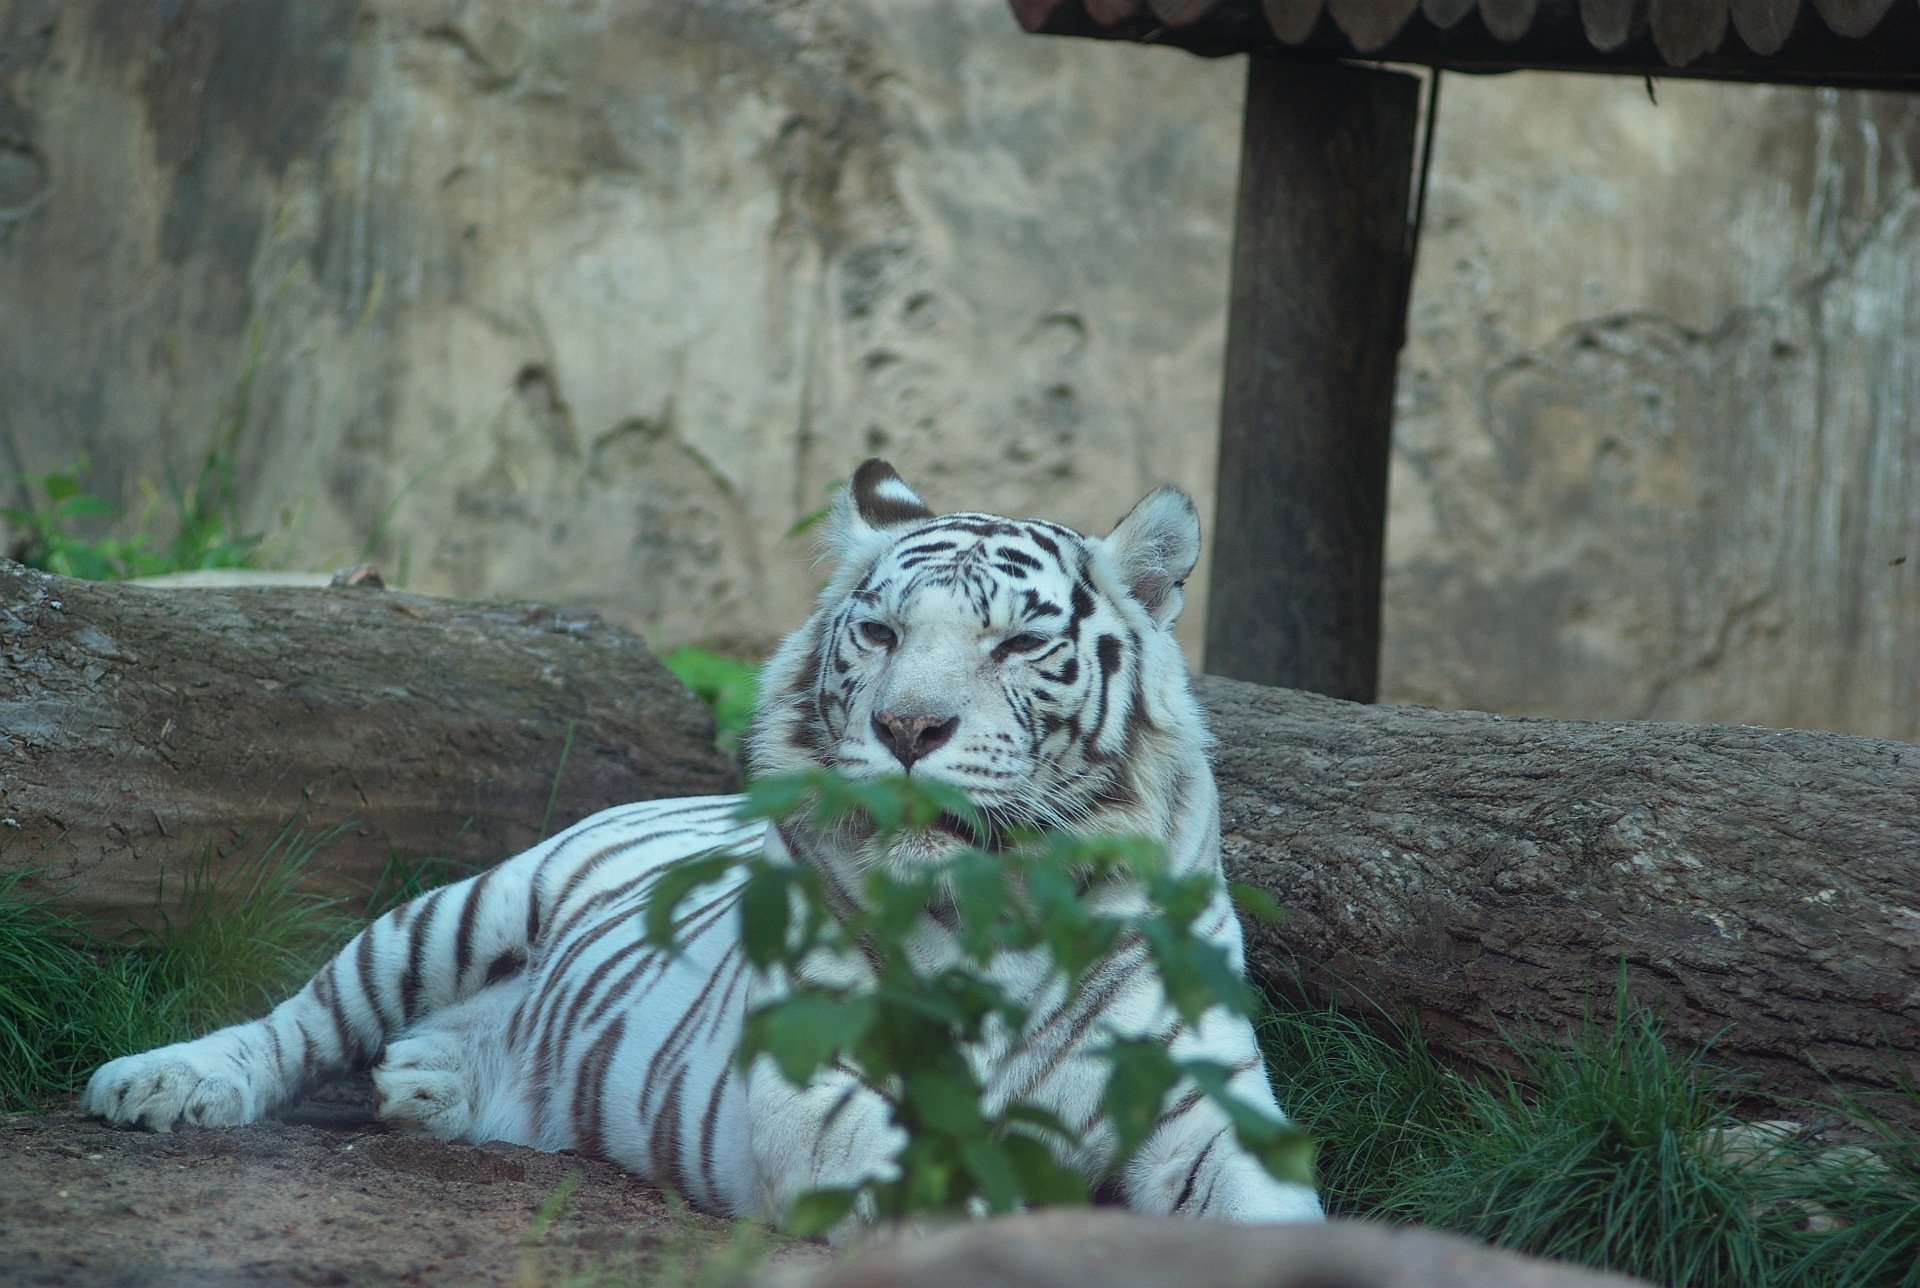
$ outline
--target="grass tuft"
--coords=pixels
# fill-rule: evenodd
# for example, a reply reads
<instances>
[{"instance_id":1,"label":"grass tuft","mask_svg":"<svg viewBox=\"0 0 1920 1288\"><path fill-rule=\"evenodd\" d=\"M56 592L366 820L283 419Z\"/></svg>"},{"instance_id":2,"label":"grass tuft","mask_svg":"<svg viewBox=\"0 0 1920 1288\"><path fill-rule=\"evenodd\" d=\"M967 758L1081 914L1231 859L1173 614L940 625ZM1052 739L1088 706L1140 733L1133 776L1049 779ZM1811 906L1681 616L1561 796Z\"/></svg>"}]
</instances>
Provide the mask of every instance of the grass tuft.
<instances>
[{"instance_id":1,"label":"grass tuft","mask_svg":"<svg viewBox=\"0 0 1920 1288\"><path fill-rule=\"evenodd\" d=\"M1696 1054L1677 1058L1668 1051L1656 1016L1620 1006L1609 1030L1591 1022L1570 1046L1530 1038L1514 1042L1520 1078L1498 1077L1470 1088L1460 1128L1466 1135L1440 1165L1407 1181L1402 1200L1434 1224L1534 1253L1637 1274L1668 1284L1767 1283L1792 1232L1793 1218L1775 1203L1785 1162L1777 1150L1741 1158L1714 1143L1737 1125L1731 1111L1742 1088Z\"/></svg>"},{"instance_id":2,"label":"grass tuft","mask_svg":"<svg viewBox=\"0 0 1920 1288\"><path fill-rule=\"evenodd\" d=\"M1920 1138L1884 1103L1843 1102L1840 1115L1869 1145L1836 1147L1804 1132L1743 1124L1735 1112L1755 1088L1711 1063L1709 1051L1674 1054L1654 1013L1629 1007L1622 993L1608 1022L1590 1022L1570 1040L1508 1035L1514 1074L1471 1077L1439 1064L1410 1025L1371 1026L1333 1010L1302 1010L1272 1015L1261 1030L1281 1101L1318 1141L1319 1180L1331 1210L1339 1214L1434 1226L1542 1256L1558 1257L1675 1285L1920 1286ZM1920 1119L1920 1089L1909 1081L1895 1097Z\"/></svg>"},{"instance_id":3,"label":"grass tuft","mask_svg":"<svg viewBox=\"0 0 1920 1288\"><path fill-rule=\"evenodd\" d=\"M130 946L104 941L46 900L28 900L17 892L24 870L0 876L0 1103L9 1112L24 1111L73 1094L92 1068L110 1058L180 1040L261 1012L299 986L361 923L343 900L314 894L299 887L311 857L335 832L308 835L288 825L252 858L218 879L205 861L189 879L178 913L162 918L158 929L141 931Z\"/></svg>"},{"instance_id":4,"label":"grass tuft","mask_svg":"<svg viewBox=\"0 0 1920 1288\"><path fill-rule=\"evenodd\" d=\"M321 847L344 828L309 834L288 824L255 856L218 877L213 873L209 855L187 879L178 914L162 915L159 930L143 933L136 945L160 963L180 1020L188 1030L201 1031L262 1013L304 982L364 921L350 912L348 900L301 889L307 868Z\"/></svg>"},{"instance_id":5,"label":"grass tuft","mask_svg":"<svg viewBox=\"0 0 1920 1288\"><path fill-rule=\"evenodd\" d=\"M44 901L29 901L16 892L24 870L0 876L0 1106L8 1112L26 1111L50 1096L71 1093L94 1066L110 1058L169 1040L174 1028L155 1004L159 966L149 955L107 951L75 920L54 910Z\"/></svg>"},{"instance_id":6,"label":"grass tuft","mask_svg":"<svg viewBox=\"0 0 1920 1288\"><path fill-rule=\"evenodd\" d=\"M1455 1143L1447 1129L1464 1111L1470 1089L1464 1080L1433 1057L1415 1027L1382 1020L1377 1027L1330 1008L1269 1011L1259 1028L1280 1103L1305 1126L1316 1142L1316 1179L1330 1212L1339 1215L1414 1218L1401 1195L1402 1177L1429 1172L1447 1158Z\"/></svg>"}]
</instances>

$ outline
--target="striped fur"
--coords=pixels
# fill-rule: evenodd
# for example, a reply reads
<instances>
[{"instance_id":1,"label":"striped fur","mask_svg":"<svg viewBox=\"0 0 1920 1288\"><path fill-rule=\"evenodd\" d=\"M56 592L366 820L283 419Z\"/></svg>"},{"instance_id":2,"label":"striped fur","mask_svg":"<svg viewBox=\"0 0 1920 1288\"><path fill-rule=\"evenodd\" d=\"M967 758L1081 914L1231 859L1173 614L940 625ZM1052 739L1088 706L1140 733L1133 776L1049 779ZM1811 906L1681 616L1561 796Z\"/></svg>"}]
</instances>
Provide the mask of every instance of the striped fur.
<instances>
[{"instance_id":1,"label":"striped fur","mask_svg":"<svg viewBox=\"0 0 1920 1288\"><path fill-rule=\"evenodd\" d=\"M880 1100L838 1069L797 1090L763 1060L742 1076L730 1060L745 1009L791 984L749 970L738 946L731 884L703 889L680 910L681 955L670 959L644 945L637 916L663 866L719 847L814 865L836 899L851 903L871 869L909 870L962 844L959 823L885 841L857 827L740 824L729 797L640 803L606 811L477 877L427 894L371 924L296 995L259 1020L102 1066L82 1096L89 1113L154 1129L253 1122L337 1070L372 1065L383 1119L452 1140L498 1140L599 1154L720 1214L780 1214L800 1192L886 1175L899 1141ZM938 518L886 464L868 461L834 510L828 540L839 567L813 615L768 662L748 753L751 774L826 766L858 779L905 771L963 788L984 808L992 842L1016 827L1147 833L1164 839L1178 871L1219 872L1218 809L1202 722L1171 629L1199 544L1192 503L1170 488L1152 493L1104 540L1054 525L967 512ZM1120 945L1071 1000L1040 958L1005 953L989 971L1033 1010L1023 1041L996 1033L971 1054L992 1101L1035 1100L1084 1132L1075 1164L1105 1192L1138 1209L1252 1220L1318 1218L1311 1191L1274 1181L1238 1147L1222 1113L1189 1087L1177 1090L1155 1134L1118 1175L1097 1100L1104 1066L1090 1053L1111 1036L1157 1035L1177 1054L1233 1067L1233 1090L1279 1118L1248 1022L1220 1011L1186 1027L1170 1012L1141 945ZM955 958L944 909L930 910L908 948L932 968ZM1240 961L1240 928L1223 891L1195 928ZM822 957L803 963L802 975L841 982L863 978L865 961ZM1138 892L1123 885L1089 895L1119 908L1137 904Z\"/></svg>"}]
</instances>

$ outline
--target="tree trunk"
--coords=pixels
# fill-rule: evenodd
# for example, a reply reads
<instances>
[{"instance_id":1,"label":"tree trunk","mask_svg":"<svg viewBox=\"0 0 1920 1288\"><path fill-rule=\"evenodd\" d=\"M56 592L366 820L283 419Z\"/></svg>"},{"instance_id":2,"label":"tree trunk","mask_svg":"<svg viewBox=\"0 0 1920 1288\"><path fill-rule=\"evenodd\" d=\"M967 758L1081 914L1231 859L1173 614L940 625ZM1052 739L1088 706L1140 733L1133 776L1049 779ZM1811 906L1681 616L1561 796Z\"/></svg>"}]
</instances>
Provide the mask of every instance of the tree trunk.
<instances>
[{"instance_id":1,"label":"tree trunk","mask_svg":"<svg viewBox=\"0 0 1920 1288\"><path fill-rule=\"evenodd\" d=\"M1756 1073L1761 1095L1804 1096L1888 1086L1899 1068L1920 1075L1920 746L1830 734L1737 727L1591 723L1359 705L1210 677L1199 682L1217 736L1227 874L1271 891L1287 913L1282 925L1250 928L1250 969L1269 983L1296 980L1308 995L1415 1016L1431 1044L1445 1053L1485 1058L1477 1043L1508 1027L1566 1029L1607 1012L1623 969L1631 999L1662 1011L1679 1040L1713 1044L1717 1060Z\"/></svg>"},{"instance_id":2,"label":"tree trunk","mask_svg":"<svg viewBox=\"0 0 1920 1288\"><path fill-rule=\"evenodd\" d=\"M1256 55L1249 60L1222 401L1214 546L1207 603L1206 668L1213 673L1370 702L1376 694L1380 629L1380 585L1396 363L1404 338L1409 268L1407 214L1419 105L1419 81L1402 73L1342 66L1309 66Z\"/></svg>"},{"instance_id":3,"label":"tree trunk","mask_svg":"<svg viewBox=\"0 0 1920 1288\"><path fill-rule=\"evenodd\" d=\"M216 875L258 851L288 823L311 831L352 823L322 851L316 888L365 894L393 855L489 864L602 807L634 799L725 792L734 785L730 764L715 748L709 713L648 654L641 640L586 611L534 605L463 603L367 588L187 590L90 583L50 577L0 559L0 873L30 868L20 893L49 895L108 933L176 906L187 877L207 861Z\"/></svg>"}]
</instances>

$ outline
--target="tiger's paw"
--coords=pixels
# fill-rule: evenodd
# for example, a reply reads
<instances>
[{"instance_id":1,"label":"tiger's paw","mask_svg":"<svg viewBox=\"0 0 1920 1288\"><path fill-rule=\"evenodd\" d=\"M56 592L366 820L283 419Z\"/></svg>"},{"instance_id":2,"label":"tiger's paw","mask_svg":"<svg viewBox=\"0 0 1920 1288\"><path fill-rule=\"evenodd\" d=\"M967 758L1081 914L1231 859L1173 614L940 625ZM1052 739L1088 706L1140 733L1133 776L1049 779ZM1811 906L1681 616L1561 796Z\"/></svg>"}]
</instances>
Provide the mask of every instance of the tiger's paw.
<instances>
[{"instance_id":1,"label":"tiger's paw","mask_svg":"<svg viewBox=\"0 0 1920 1288\"><path fill-rule=\"evenodd\" d=\"M387 1046L382 1063L372 1071L377 1117L400 1128L451 1141L471 1139L475 1121L476 1092L464 1052L453 1039L439 1034L399 1040Z\"/></svg>"},{"instance_id":2,"label":"tiger's paw","mask_svg":"<svg viewBox=\"0 0 1920 1288\"><path fill-rule=\"evenodd\" d=\"M204 1042L184 1043L112 1060L94 1072L81 1098L81 1109L117 1125L141 1126L156 1132L168 1132L175 1123L212 1127L239 1125L259 1119L265 1109L245 1073L243 1061L233 1052L207 1048Z\"/></svg>"}]
</instances>

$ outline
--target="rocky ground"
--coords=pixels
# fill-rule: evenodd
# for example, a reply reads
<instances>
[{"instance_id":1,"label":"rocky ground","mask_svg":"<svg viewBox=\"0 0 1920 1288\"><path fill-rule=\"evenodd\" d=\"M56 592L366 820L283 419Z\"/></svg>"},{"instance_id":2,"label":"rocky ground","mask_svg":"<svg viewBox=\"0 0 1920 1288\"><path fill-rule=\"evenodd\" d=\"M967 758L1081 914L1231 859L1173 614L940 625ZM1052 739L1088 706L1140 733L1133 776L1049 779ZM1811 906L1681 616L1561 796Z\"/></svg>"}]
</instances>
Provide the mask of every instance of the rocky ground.
<instances>
[{"instance_id":1,"label":"rocky ground","mask_svg":"<svg viewBox=\"0 0 1920 1288\"><path fill-rule=\"evenodd\" d=\"M460 1146L389 1132L373 1121L361 1091L350 1086L304 1104L285 1120L226 1130L183 1130L164 1135L116 1129L74 1114L17 1117L0 1127L0 1283L50 1285L370 1284L534 1284L614 1282L663 1286L724 1280L727 1266L763 1259L792 1260L823 1254L817 1244L774 1245L764 1231L695 1214L609 1164L569 1154L544 1154L515 1146Z\"/></svg>"}]
</instances>

